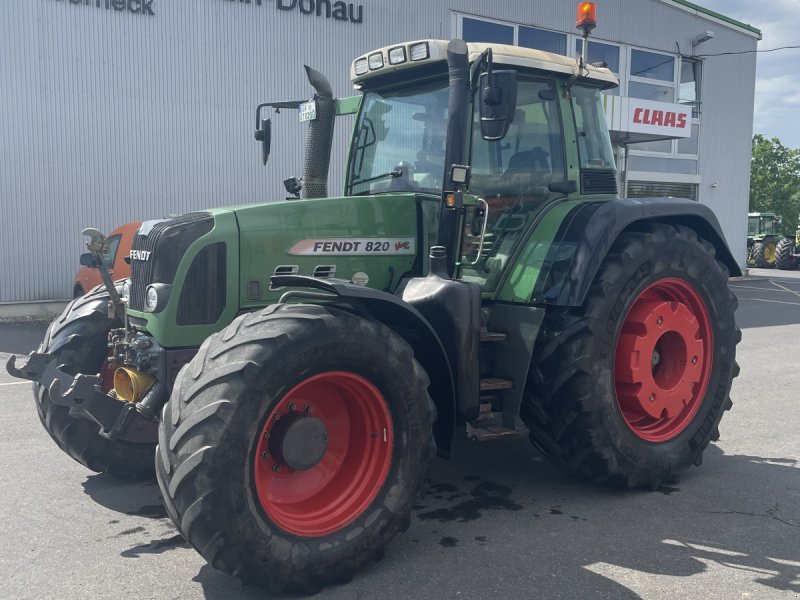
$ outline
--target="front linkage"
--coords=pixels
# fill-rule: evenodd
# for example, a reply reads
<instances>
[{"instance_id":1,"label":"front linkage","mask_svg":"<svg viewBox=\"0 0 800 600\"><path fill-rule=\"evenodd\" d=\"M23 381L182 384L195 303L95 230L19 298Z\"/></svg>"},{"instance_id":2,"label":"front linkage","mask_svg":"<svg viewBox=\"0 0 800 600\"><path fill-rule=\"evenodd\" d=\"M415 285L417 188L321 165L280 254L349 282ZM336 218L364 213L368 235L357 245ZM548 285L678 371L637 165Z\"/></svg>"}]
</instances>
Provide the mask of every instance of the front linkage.
<instances>
[{"instance_id":1,"label":"front linkage","mask_svg":"<svg viewBox=\"0 0 800 600\"><path fill-rule=\"evenodd\" d=\"M149 443L157 440L158 411L167 399L167 391L160 378L147 378L147 389L140 393L119 397L110 382L102 380L104 376L117 378L114 365L133 364L150 367L154 353L161 355L160 349L139 354L138 350L144 350L153 346L152 342L129 329L126 316L126 304L118 292L104 263L102 255L106 239L98 229L88 228L82 232L91 239L86 243L90 253L82 256L82 263L91 264L99 269L105 290L109 294L108 315L110 319L120 318L124 324L123 328L111 330L108 335L110 354L99 375L82 374L72 375L61 370L58 358L47 352L32 352L17 366L18 355L11 355L6 364L7 372L15 377L32 381L45 389L51 403L68 409L71 417L91 420L100 426L99 435L110 440L116 439L136 443ZM131 378L131 371L122 372L123 378ZM74 303L67 308L67 312L74 308Z\"/></svg>"},{"instance_id":2,"label":"front linkage","mask_svg":"<svg viewBox=\"0 0 800 600\"><path fill-rule=\"evenodd\" d=\"M102 391L100 376L81 374L74 376L67 374L54 366L54 357L47 353L32 352L18 368L16 361L18 356L12 355L6 363L7 370L12 376L33 381L46 389L51 402L69 409L71 416L91 419L100 426L100 434L109 439L118 439L138 443L143 443L155 440L157 435L157 421L146 418L141 410L137 410L138 404L122 401Z\"/></svg>"}]
</instances>

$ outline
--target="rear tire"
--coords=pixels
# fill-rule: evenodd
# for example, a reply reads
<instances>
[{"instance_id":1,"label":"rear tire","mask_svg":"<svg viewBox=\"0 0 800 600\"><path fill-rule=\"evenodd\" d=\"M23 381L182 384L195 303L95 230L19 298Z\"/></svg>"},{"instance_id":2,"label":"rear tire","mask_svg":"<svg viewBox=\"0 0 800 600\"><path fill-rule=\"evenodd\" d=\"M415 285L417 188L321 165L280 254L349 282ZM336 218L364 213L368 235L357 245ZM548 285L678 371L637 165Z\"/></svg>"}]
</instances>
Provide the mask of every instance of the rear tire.
<instances>
[{"instance_id":1,"label":"rear tire","mask_svg":"<svg viewBox=\"0 0 800 600\"><path fill-rule=\"evenodd\" d=\"M61 449L72 458L93 471L106 473L122 479L152 479L155 474L153 460L156 444L138 444L108 439L100 435L98 425L92 421L71 416L69 408L53 404L46 389L35 383L33 389L38 413L45 430ZM107 336L111 328L121 326L107 317L107 305L110 296L104 290L75 300L69 304L62 315L50 325L39 351L52 354L56 365L69 374L95 374L99 373L108 354Z\"/></svg>"},{"instance_id":2,"label":"rear tire","mask_svg":"<svg viewBox=\"0 0 800 600\"><path fill-rule=\"evenodd\" d=\"M788 238L784 238L779 241L776 248L776 266L782 270L795 270L798 266L798 257L793 255L795 244L793 240Z\"/></svg>"},{"instance_id":3,"label":"rear tire","mask_svg":"<svg viewBox=\"0 0 800 600\"><path fill-rule=\"evenodd\" d=\"M703 450L717 435L723 412L731 407L729 395L732 379L738 374L734 351L741 335L733 320L737 300L727 288L728 270L714 258L714 247L689 228L652 224L621 234L602 264L581 307L548 309L535 350L522 412L534 444L558 466L594 482L655 489L663 483L673 481L688 466L701 463Z\"/></svg>"},{"instance_id":4,"label":"rear tire","mask_svg":"<svg viewBox=\"0 0 800 600\"><path fill-rule=\"evenodd\" d=\"M776 246L775 242L759 242L754 245L753 251L753 255L756 267L761 268L774 268L776 261Z\"/></svg>"},{"instance_id":5,"label":"rear tire","mask_svg":"<svg viewBox=\"0 0 800 600\"><path fill-rule=\"evenodd\" d=\"M362 565L382 557L384 545L409 526L411 509L424 486L428 463L435 451L432 437L433 405L427 394L428 379L408 344L387 327L335 308L312 305L278 305L237 318L228 328L206 340L195 358L181 372L163 413L157 455L157 475L170 517L186 539L217 569L274 591L315 592L327 583L348 581ZM291 431L299 435L295 448L316 448L305 467L291 462L289 457ZM308 438L298 433L307 424Z\"/></svg>"}]
</instances>

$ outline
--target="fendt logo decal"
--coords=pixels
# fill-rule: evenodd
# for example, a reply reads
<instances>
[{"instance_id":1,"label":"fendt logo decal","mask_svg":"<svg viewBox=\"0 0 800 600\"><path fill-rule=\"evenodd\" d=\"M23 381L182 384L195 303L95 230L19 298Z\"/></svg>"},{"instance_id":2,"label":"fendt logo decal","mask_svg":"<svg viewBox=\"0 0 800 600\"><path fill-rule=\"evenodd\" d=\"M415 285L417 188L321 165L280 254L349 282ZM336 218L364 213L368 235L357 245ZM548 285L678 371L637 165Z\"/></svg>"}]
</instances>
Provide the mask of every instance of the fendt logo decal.
<instances>
[{"instance_id":1,"label":"fendt logo decal","mask_svg":"<svg viewBox=\"0 0 800 600\"><path fill-rule=\"evenodd\" d=\"M415 255L415 238L325 238L323 239L307 239L295 243L289 251L289 255L375 255Z\"/></svg>"},{"instance_id":2,"label":"fendt logo decal","mask_svg":"<svg viewBox=\"0 0 800 600\"><path fill-rule=\"evenodd\" d=\"M151 253L150 251L136 250L130 250L130 259L132 260L145 261L149 260Z\"/></svg>"}]
</instances>

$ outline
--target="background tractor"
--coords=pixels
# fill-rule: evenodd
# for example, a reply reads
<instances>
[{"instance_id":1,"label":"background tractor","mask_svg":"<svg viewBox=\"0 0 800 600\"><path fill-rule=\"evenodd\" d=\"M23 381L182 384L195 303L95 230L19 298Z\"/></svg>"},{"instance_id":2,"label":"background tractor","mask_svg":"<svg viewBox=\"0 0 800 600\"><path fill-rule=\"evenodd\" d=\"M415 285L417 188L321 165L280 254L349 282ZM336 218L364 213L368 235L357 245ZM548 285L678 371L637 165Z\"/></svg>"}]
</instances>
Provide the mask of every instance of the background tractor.
<instances>
[{"instance_id":1,"label":"background tractor","mask_svg":"<svg viewBox=\"0 0 800 600\"><path fill-rule=\"evenodd\" d=\"M67 454L90 468L124 477L146 477L155 469L168 514L185 538L216 568L271 589L313 592L326 583L346 581L409 525L412 508L425 485L427 463L434 455L449 456L457 426L477 441L525 434L555 465L594 482L655 489L700 462L730 401L739 332L734 321L735 299L726 286L730 274L740 274L712 212L702 204L673 198L619 200L612 149L602 107L602 91L618 84L608 69L521 47L424 40L377 49L355 59L350 72L359 96L336 100L325 77L307 67L313 101L270 103L258 107L256 136L269 158L272 122L261 117L266 109L296 106L309 128L303 177L286 180L295 199L196 212L141 225L131 250L131 280L106 285L71 303L49 329L38 353L8 363L10 373L35 381L37 406L46 429ZM334 122L342 114L356 114L343 197L328 197L326 185ZM594 23L591 9L578 22L587 35ZM88 231L92 253L103 247L97 231Z\"/></svg>"},{"instance_id":2,"label":"background tractor","mask_svg":"<svg viewBox=\"0 0 800 600\"><path fill-rule=\"evenodd\" d=\"M800 261L800 227L799 225L794 239L787 237L782 238L778 243L776 247L776 265L779 269L786 270L796 270Z\"/></svg>"},{"instance_id":3,"label":"background tractor","mask_svg":"<svg viewBox=\"0 0 800 600\"><path fill-rule=\"evenodd\" d=\"M747 239L748 255L747 264L760 268L772 268L776 265L777 253L777 246L783 238L780 234L780 227L781 219L774 213L748 213L748 235Z\"/></svg>"}]
</instances>

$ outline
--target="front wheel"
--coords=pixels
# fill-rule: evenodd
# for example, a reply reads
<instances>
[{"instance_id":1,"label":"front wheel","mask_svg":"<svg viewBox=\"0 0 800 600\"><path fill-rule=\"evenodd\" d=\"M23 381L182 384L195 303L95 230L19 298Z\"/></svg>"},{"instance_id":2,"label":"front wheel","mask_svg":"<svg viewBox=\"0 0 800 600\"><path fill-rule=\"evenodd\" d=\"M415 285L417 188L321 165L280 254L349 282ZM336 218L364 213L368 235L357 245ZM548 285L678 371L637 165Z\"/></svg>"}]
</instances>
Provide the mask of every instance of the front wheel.
<instances>
[{"instance_id":1,"label":"front wheel","mask_svg":"<svg viewBox=\"0 0 800 600\"><path fill-rule=\"evenodd\" d=\"M241 317L204 343L195 359L182 371L163 413L157 456L157 474L169 513L181 533L213 566L239 578L278 591L314 592L327 583L347 580L362 565L381 556L385 545L409 524L411 509L424 484L428 461L434 452L432 434L433 406L427 394L428 379L407 343L385 326L337 309L312 305L280 305Z\"/></svg>"},{"instance_id":2,"label":"front wheel","mask_svg":"<svg viewBox=\"0 0 800 600\"><path fill-rule=\"evenodd\" d=\"M605 259L581 307L548 310L535 350L522 412L534 443L558 465L587 479L633 487L655 487L672 480L692 464L700 464L705 447L718 436L718 423L731 404L729 393L732 379L738 372L734 352L741 335L734 322L736 299L727 287L728 270L714 258L714 247L686 227L653 224L621 235Z\"/></svg>"}]
</instances>

